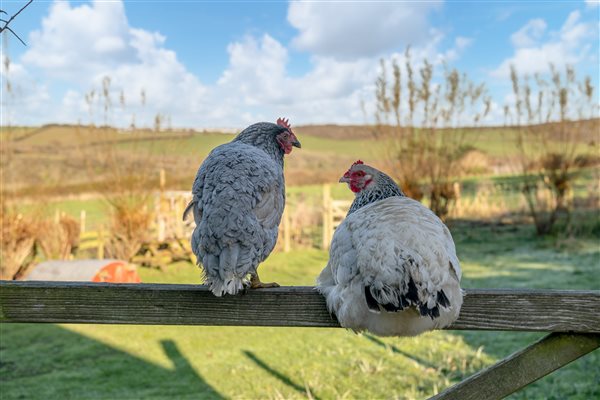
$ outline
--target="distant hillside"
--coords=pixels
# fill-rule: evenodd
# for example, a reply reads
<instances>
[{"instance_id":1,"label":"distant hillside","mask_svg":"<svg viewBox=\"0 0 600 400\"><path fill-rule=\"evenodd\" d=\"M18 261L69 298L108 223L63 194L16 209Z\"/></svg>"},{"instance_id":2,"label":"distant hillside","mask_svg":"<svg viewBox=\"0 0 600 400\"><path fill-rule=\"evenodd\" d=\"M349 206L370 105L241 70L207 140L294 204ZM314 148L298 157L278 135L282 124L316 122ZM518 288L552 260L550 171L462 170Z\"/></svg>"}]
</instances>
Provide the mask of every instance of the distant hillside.
<instances>
[{"instance_id":1,"label":"distant hillside","mask_svg":"<svg viewBox=\"0 0 600 400\"><path fill-rule=\"evenodd\" d=\"M129 131L110 128L54 124L38 127L3 127L0 133L4 174L1 188L23 194L46 193L50 194L91 191L96 183L112 180L110 162L132 166L126 170L134 177L146 176L152 186L158 185L158 171L163 168L167 172L169 188L188 189L200 163L215 147L232 139L235 135L228 133L185 130L160 131L145 130ZM294 151L286 160L286 180L291 185L313 184L337 181L340 175L354 161L359 158L383 168L385 150L389 143L384 139L375 139L372 126L326 124L293 127L302 144L302 149ZM483 127L463 130L465 142L471 150L463 160L465 169L474 173L514 173L510 167L518 153L516 145L517 130L513 127ZM587 131L580 147L584 153L597 153L599 137L597 120L577 122ZM538 125L533 130L549 129L549 125ZM568 129L560 130L551 131L568 134Z\"/></svg>"},{"instance_id":2,"label":"distant hillside","mask_svg":"<svg viewBox=\"0 0 600 400\"><path fill-rule=\"evenodd\" d=\"M346 140L360 140L373 138L373 126L369 125L339 125L330 124L326 125L308 125L293 127L295 134L296 132L299 136L306 135L335 139Z\"/></svg>"},{"instance_id":3,"label":"distant hillside","mask_svg":"<svg viewBox=\"0 0 600 400\"><path fill-rule=\"evenodd\" d=\"M323 125L306 125L295 127L294 131L301 135L308 135L320 137L344 140L357 140L370 139L374 138L375 126L371 125L344 125L327 124ZM579 128L583 128L583 133L582 140L586 142L598 142L600 139L600 132L598 132L598 126L600 123L600 119L596 118L594 119L570 122L566 124L580 124ZM476 132L492 134L497 133L516 130L518 126L484 126L480 127L469 127L461 128L461 130L469 132ZM530 128L535 131L543 131L549 129L557 131L558 123L533 124ZM383 126L383 130L393 130L394 126Z\"/></svg>"}]
</instances>

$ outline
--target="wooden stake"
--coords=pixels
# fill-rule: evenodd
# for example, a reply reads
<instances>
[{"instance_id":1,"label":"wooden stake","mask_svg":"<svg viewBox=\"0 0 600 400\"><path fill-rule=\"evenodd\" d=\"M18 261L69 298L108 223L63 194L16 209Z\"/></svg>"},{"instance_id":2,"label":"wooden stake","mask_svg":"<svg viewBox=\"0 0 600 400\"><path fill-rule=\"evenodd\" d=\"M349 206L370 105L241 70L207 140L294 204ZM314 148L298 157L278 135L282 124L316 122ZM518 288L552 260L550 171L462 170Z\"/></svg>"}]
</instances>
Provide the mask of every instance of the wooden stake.
<instances>
[{"instance_id":1,"label":"wooden stake","mask_svg":"<svg viewBox=\"0 0 600 400\"><path fill-rule=\"evenodd\" d=\"M84 233L86 230L86 210L81 210L80 213L80 233Z\"/></svg>"}]
</instances>

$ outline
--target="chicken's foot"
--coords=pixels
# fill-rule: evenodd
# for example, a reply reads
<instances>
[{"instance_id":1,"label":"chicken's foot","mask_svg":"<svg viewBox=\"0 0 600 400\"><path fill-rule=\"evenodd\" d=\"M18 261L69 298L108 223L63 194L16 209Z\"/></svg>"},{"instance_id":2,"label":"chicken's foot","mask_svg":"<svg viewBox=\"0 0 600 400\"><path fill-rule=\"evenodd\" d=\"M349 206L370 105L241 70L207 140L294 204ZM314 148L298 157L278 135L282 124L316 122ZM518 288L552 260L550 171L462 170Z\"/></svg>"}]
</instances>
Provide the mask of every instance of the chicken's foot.
<instances>
[{"instance_id":1,"label":"chicken's foot","mask_svg":"<svg viewBox=\"0 0 600 400\"><path fill-rule=\"evenodd\" d=\"M251 276L250 287L251 289L272 288L278 287L281 286L277 283L273 282L269 283L265 283L261 282L259 277L258 274Z\"/></svg>"}]
</instances>

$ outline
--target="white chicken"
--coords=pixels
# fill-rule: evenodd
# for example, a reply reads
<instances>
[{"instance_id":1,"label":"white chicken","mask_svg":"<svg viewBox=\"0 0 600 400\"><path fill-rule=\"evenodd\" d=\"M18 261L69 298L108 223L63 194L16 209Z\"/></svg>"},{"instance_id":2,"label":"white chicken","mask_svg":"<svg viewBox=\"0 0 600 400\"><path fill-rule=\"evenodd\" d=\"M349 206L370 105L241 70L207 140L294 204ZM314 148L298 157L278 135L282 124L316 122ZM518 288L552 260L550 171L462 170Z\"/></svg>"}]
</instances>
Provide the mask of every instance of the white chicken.
<instances>
[{"instance_id":1,"label":"white chicken","mask_svg":"<svg viewBox=\"0 0 600 400\"><path fill-rule=\"evenodd\" d=\"M413 336L428 330L446 327L458 318L464 295L460 287L461 271L452 237L447 227L433 212L418 202L407 197L390 177L359 160L353 164L339 181L347 183L356 196L346 218L336 230L331 244L329 261L317 280L317 289L325 296L329 312L334 313L342 326L358 332L366 330L380 336Z\"/></svg>"}]
</instances>

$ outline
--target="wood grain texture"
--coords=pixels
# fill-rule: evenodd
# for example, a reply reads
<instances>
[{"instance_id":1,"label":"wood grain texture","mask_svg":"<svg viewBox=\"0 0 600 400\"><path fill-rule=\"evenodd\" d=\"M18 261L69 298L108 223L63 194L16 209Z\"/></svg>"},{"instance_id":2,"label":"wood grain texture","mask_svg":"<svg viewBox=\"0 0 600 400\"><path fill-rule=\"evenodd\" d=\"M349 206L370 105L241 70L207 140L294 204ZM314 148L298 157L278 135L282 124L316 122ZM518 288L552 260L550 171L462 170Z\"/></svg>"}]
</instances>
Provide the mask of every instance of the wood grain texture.
<instances>
[{"instance_id":1,"label":"wood grain texture","mask_svg":"<svg viewBox=\"0 0 600 400\"><path fill-rule=\"evenodd\" d=\"M212 325L326 327L339 327L338 321L327 312L324 299L313 287L283 287L271 289L251 290L245 294L218 298L212 295L205 286L194 285L140 284L117 284L73 282L0 281L0 322L94 323L112 324ZM572 332L600 332L600 291L524 290L492 289L467 290L460 317L449 329L472 330L494 330Z\"/></svg>"},{"instance_id":2,"label":"wood grain texture","mask_svg":"<svg viewBox=\"0 0 600 400\"><path fill-rule=\"evenodd\" d=\"M586 354L600 347L600 334L578 334L552 333L526 348L517 352L503 360L473 375L454 386L431 398L430 400L479 400L484 399L488 400L501 399Z\"/></svg>"}]
</instances>

